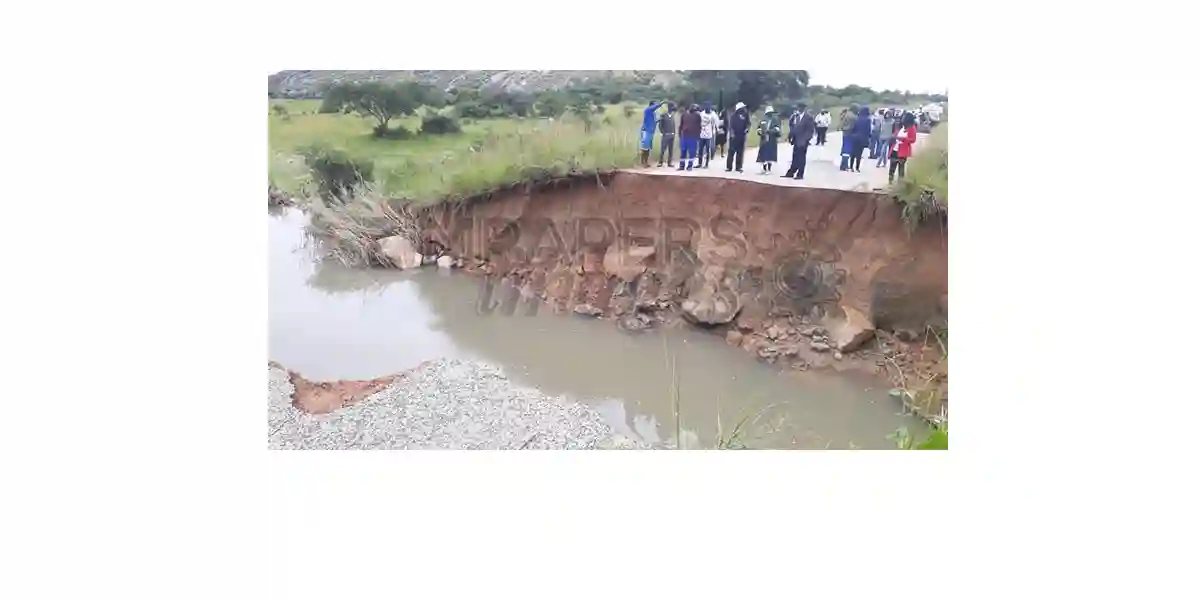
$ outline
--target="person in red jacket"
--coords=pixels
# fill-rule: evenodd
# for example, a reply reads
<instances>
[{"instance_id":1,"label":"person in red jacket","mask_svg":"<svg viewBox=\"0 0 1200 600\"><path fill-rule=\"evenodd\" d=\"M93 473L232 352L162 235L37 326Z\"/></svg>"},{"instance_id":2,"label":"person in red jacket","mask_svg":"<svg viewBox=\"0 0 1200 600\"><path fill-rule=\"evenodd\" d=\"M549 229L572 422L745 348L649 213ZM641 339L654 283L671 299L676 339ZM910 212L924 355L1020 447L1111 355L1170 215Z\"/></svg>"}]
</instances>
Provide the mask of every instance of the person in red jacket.
<instances>
[{"instance_id":1,"label":"person in red jacket","mask_svg":"<svg viewBox=\"0 0 1200 600\"><path fill-rule=\"evenodd\" d=\"M915 117L912 113L906 112L898 125L889 148L890 163L889 168L889 184L893 183L898 170L900 179L905 176L905 163L912 154L912 149L917 137L917 129Z\"/></svg>"}]
</instances>

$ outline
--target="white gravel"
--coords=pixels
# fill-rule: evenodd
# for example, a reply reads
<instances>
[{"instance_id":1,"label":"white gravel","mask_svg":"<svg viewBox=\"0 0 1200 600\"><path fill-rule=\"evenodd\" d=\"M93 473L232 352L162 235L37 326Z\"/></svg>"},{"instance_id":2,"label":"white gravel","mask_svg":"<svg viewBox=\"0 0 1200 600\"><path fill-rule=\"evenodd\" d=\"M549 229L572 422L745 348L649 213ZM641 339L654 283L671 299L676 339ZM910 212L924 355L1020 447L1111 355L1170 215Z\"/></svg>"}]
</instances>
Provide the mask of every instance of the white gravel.
<instances>
[{"instance_id":1,"label":"white gravel","mask_svg":"<svg viewBox=\"0 0 1200 600\"><path fill-rule=\"evenodd\" d=\"M292 407L291 396L294 390L284 370L269 365L268 422L268 448L273 449L569 449L645 448L649 446L618 434L594 409L566 398L546 396L539 391L514 384L497 367L469 361L444 359L427 363L407 373L394 384L353 406L322 415L311 415Z\"/></svg>"}]
</instances>

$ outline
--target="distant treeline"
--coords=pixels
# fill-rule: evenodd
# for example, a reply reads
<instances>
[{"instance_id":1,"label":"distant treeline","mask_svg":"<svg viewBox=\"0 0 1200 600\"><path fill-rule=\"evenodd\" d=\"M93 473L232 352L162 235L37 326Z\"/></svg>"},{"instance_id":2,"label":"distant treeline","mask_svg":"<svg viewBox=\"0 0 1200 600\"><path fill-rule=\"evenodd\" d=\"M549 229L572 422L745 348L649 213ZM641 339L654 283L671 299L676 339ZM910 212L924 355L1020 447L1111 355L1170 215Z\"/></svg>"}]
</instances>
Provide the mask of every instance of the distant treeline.
<instances>
[{"instance_id":1,"label":"distant treeline","mask_svg":"<svg viewBox=\"0 0 1200 600\"><path fill-rule=\"evenodd\" d=\"M800 103L819 109L846 106L853 103L874 106L892 105L905 106L945 101L945 95L916 94L893 90L879 91L856 85L837 88L821 85L809 85L807 71L683 71L683 82L668 87L657 83L653 78L615 78L538 93L485 88L481 89L469 88L441 90L413 82L397 84L367 84L370 88L399 87L407 98L420 97L424 104L434 106L452 105L457 117L473 119L515 117L556 117L568 112L584 113L603 105L622 104L642 105L652 100L666 100L683 105L708 101L716 107L722 101L727 107L741 101L754 111L772 103L781 113ZM322 112L335 112L347 109L344 91L362 88L363 84L336 84L324 88Z\"/></svg>"}]
</instances>

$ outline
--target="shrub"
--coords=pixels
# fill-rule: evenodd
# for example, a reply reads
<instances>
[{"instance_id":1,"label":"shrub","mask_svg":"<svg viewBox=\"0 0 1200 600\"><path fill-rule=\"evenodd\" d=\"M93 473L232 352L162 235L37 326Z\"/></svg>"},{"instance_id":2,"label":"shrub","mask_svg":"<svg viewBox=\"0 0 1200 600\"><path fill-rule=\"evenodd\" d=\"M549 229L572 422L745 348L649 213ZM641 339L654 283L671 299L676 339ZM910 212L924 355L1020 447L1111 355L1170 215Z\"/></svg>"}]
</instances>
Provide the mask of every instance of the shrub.
<instances>
[{"instance_id":1,"label":"shrub","mask_svg":"<svg viewBox=\"0 0 1200 600\"><path fill-rule=\"evenodd\" d=\"M288 110L284 105L280 104L274 104L271 108L273 114L277 116L284 117L288 116Z\"/></svg>"},{"instance_id":2,"label":"shrub","mask_svg":"<svg viewBox=\"0 0 1200 600\"><path fill-rule=\"evenodd\" d=\"M461 128L455 120L447 116L436 114L430 114L423 118L420 130L422 134L439 135L455 133L461 132Z\"/></svg>"},{"instance_id":3,"label":"shrub","mask_svg":"<svg viewBox=\"0 0 1200 600\"><path fill-rule=\"evenodd\" d=\"M402 126L383 128L376 126L373 130L373 135L378 138L396 140L401 140L410 139L416 137L412 131Z\"/></svg>"},{"instance_id":4,"label":"shrub","mask_svg":"<svg viewBox=\"0 0 1200 600\"><path fill-rule=\"evenodd\" d=\"M316 184L318 193L323 199L344 201L350 197L354 188L368 182L373 179L374 163L368 159L354 158L339 150L314 146L303 150L302 154Z\"/></svg>"}]
</instances>

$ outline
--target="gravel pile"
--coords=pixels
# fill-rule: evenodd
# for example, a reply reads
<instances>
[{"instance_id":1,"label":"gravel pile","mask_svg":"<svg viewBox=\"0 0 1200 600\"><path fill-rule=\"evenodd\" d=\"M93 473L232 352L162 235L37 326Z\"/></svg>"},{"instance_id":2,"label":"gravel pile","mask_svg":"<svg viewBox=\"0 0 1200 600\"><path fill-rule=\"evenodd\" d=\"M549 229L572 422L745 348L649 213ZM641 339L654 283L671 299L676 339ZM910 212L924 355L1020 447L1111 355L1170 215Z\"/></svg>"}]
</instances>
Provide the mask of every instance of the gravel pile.
<instances>
[{"instance_id":1,"label":"gravel pile","mask_svg":"<svg viewBox=\"0 0 1200 600\"><path fill-rule=\"evenodd\" d=\"M292 386L284 370L269 365L268 424L269 449L570 449L645 448L649 446L619 435L594 409L562 397L547 396L534 389L517 386L507 379L500 369L482 363L445 359L426 363L400 377L396 383L353 406L322 415L311 415L291 406Z\"/></svg>"}]
</instances>

